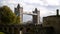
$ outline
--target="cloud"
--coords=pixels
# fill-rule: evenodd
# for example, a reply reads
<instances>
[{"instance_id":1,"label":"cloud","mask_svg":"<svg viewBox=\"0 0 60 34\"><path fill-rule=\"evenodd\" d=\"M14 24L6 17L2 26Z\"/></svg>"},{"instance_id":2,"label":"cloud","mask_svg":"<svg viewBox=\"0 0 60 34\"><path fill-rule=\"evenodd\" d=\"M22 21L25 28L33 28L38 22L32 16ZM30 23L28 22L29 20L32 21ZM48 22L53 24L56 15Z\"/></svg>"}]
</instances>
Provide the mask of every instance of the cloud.
<instances>
[{"instance_id":1,"label":"cloud","mask_svg":"<svg viewBox=\"0 0 60 34\"><path fill-rule=\"evenodd\" d=\"M0 6L4 5L8 5L13 11L15 6L16 7L18 3L23 7L24 13L25 11L27 12L31 12L35 9L33 8L38 8L39 11L40 9L40 15L41 17L51 15L55 15L57 13L55 11L56 9L60 9L60 0L0 0Z\"/></svg>"},{"instance_id":2,"label":"cloud","mask_svg":"<svg viewBox=\"0 0 60 34\"><path fill-rule=\"evenodd\" d=\"M27 0L23 0L23 3L26 3L28 5L32 5L37 6L35 5L42 6L47 5L44 1L38 0L32 0L34 1L30 0L29 1Z\"/></svg>"},{"instance_id":3,"label":"cloud","mask_svg":"<svg viewBox=\"0 0 60 34\"><path fill-rule=\"evenodd\" d=\"M57 5L55 6L59 5L59 0L46 0L45 2L49 5L53 5L51 6L55 5Z\"/></svg>"}]
</instances>

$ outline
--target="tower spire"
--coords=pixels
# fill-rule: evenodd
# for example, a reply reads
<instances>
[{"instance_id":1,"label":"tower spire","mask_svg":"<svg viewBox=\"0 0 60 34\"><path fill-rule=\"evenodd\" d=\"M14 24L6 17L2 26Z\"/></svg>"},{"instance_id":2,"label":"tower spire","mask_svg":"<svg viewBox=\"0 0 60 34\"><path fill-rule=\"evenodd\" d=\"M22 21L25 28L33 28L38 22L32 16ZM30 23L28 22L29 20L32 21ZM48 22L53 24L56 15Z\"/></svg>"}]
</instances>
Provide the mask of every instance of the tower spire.
<instances>
[{"instance_id":1,"label":"tower spire","mask_svg":"<svg viewBox=\"0 0 60 34\"><path fill-rule=\"evenodd\" d=\"M38 11L36 7L34 11L32 12L34 13L38 13L36 12Z\"/></svg>"},{"instance_id":2,"label":"tower spire","mask_svg":"<svg viewBox=\"0 0 60 34\"><path fill-rule=\"evenodd\" d=\"M35 8L35 11L37 11L37 8Z\"/></svg>"},{"instance_id":3,"label":"tower spire","mask_svg":"<svg viewBox=\"0 0 60 34\"><path fill-rule=\"evenodd\" d=\"M20 8L20 4L18 4L17 6L18 10Z\"/></svg>"}]
</instances>

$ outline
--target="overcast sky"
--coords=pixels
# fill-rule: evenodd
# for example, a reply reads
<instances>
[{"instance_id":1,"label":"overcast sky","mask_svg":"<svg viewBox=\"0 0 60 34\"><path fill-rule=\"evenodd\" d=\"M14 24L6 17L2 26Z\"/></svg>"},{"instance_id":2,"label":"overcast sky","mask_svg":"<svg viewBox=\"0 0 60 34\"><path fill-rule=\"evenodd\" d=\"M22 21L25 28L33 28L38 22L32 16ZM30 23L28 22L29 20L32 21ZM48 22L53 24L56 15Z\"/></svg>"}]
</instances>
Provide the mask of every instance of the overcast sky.
<instances>
[{"instance_id":1,"label":"overcast sky","mask_svg":"<svg viewBox=\"0 0 60 34\"><path fill-rule=\"evenodd\" d=\"M24 12L31 12L35 9L33 8L38 8L38 9L40 12L40 17L52 15L55 15L56 13L56 9L60 9L60 0L0 0L0 6L4 5L8 5L13 11L15 6L16 7L18 3L23 7ZM25 19L22 21L27 21L32 19L31 16L26 15L25 14L23 19Z\"/></svg>"}]
</instances>

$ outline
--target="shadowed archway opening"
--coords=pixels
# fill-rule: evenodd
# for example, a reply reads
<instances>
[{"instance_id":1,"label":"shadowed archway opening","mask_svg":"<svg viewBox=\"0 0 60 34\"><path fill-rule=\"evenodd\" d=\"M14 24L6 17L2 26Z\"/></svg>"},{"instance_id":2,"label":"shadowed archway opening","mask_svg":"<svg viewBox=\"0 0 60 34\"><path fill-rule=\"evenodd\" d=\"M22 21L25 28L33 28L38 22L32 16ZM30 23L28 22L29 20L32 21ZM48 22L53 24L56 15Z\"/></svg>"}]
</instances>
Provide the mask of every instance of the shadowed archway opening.
<instances>
[{"instance_id":1,"label":"shadowed archway opening","mask_svg":"<svg viewBox=\"0 0 60 34\"><path fill-rule=\"evenodd\" d=\"M8 33L0 31L0 34L8 34Z\"/></svg>"}]
</instances>

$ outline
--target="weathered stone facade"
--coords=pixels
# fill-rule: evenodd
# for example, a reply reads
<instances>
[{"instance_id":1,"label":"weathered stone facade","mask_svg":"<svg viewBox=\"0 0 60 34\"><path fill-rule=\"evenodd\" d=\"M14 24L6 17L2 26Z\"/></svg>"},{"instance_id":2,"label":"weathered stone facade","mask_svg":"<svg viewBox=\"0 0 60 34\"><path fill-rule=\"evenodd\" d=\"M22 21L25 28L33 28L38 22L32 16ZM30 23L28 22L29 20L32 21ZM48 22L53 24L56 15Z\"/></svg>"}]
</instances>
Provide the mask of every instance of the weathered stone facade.
<instances>
[{"instance_id":1,"label":"weathered stone facade","mask_svg":"<svg viewBox=\"0 0 60 34\"><path fill-rule=\"evenodd\" d=\"M43 24L41 24L45 27L47 26L51 26L56 30L54 31L59 32L60 30L60 16L58 11L60 10L57 10L57 15L47 16L48 17L43 17Z\"/></svg>"}]
</instances>

